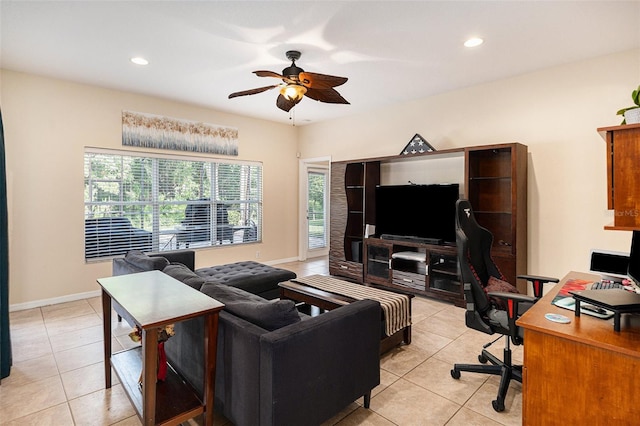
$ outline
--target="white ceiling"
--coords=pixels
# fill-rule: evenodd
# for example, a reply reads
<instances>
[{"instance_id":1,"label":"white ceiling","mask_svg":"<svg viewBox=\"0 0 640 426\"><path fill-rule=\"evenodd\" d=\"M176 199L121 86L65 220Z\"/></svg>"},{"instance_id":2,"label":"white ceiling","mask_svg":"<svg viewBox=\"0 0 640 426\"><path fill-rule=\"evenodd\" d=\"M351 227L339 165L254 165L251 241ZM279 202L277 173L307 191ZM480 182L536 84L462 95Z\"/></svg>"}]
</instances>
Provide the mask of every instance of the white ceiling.
<instances>
[{"instance_id":1,"label":"white ceiling","mask_svg":"<svg viewBox=\"0 0 640 426\"><path fill-rule=\"evenodd\" d=\"M324 104L306 98L294 109L296 125L316 122L534 71L543 68L640 47L640 1L339 1L0 1L1 67L201 105L223 111L289 124L289 114L275 107L276 90L228 100L229 93L278 83L277 79L256 77L251 71L268 70L280 73L289 63L284 54L289 49L301 50L302 58L296 63L306 71L348 77L350 81L336 88L352 105ZM472 50L462 46L469 36L483 37L486 43ZM151 63L143 68L129 62L131 56L145 56Z\"/></svg>"}]
</instances>

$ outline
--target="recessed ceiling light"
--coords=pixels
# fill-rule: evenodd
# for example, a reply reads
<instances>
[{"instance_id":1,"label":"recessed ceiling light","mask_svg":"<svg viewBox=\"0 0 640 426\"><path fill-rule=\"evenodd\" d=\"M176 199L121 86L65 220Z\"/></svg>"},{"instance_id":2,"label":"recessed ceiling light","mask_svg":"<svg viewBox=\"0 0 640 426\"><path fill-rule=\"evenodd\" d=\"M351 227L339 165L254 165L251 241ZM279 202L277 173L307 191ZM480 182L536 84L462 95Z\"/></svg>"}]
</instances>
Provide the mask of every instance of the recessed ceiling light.
<instances>
[{"instance_id":1,"label":"recessed ceiling light","mask_svg":"<svg viewBox=\"0 0 640 426\"><path fill-rule=\"evenodd\" d=\"M149 63L149 61L144 58L140 57L134 57L130 59L134 64L141 65L148 65Z\"/></svg>"},{"instance_id":2,"label":"recessed ceiling light","mask_svg":"<svg viewBox=\"0 0 640 426\"><path fill-rule=\"evenodd\" d=\"M475 47L480 45L483 43L483 39L475 37L473 37L464 42L464 46L467 47Z\"/></svg>"}]
</instances>

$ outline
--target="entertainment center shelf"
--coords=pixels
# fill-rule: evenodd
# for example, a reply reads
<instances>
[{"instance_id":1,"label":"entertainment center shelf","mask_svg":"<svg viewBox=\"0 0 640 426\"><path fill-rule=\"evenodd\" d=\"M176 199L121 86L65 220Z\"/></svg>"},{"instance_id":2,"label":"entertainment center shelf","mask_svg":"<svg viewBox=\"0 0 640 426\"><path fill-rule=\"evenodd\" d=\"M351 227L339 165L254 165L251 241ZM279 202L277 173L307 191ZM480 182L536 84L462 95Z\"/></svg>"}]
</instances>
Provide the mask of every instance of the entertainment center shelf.
<instances>
[{"instance_id":1,"label":"entertainment center shelf","mask_svg":"<svg viewBox=\"0 0 640 426\"><path fill-rule=\"evenodd\" d=\"M492 256L506 279L526 293L526 282L518 281L515 276L527 273L527 146L517 143L509 143L451 149L414 154L335 162L331 164L330 235L329 274L345 277L357 282L378 285L448 301L463 307L464 297L458 271L457 252L454 241L448 241L444 244L430 244L420 240L405 241L375 238L384 230L376 229L377 235L364 235L377 224L376 201L376 187L381 185L381 173L391 173L408 165L410 170L425 170L439 160L460 159L461 169L460 196L469 200L479 224L491 231L494 237ZM418 220L428 216L436 207L425 200L424 206L417 209L408 208L405 202L397 203L398 221ZM403 259L403 252L418 253L417 257L425 261ZM431 183L408 176L410 181L422 185ZM442 179L436 176L433 183L442 183Z\"/></svg>"}]
</instances>

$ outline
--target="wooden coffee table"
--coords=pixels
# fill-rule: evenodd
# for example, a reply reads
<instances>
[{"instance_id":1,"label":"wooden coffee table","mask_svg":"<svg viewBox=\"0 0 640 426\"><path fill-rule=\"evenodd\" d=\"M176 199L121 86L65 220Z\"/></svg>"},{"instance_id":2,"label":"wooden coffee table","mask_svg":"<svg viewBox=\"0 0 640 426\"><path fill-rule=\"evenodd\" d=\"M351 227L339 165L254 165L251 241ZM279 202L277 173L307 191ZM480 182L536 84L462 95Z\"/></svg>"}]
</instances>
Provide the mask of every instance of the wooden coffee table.
<instances>
[{"instance_id":1,"label":"wooden coffee table","mask_svg":"<svg viewBox=\"0 0 640 426\"><path fill-rule=\"evenodd\" d=\"M319 308L325 310L332 310L356 301L356 299L322 290L296 282L289 281L279 283L280 291L280 298L292 300L295 302L302 302ZM380 347L380 354L384 353L403 342L407 345L411 343L411 327L410 325L389 336L382 336ZM409 298L409 309L411 314L411 300L414 296L411 294L406 294ZM383 317L380 321L384 321Z\"/></svg>"}]
</instances>

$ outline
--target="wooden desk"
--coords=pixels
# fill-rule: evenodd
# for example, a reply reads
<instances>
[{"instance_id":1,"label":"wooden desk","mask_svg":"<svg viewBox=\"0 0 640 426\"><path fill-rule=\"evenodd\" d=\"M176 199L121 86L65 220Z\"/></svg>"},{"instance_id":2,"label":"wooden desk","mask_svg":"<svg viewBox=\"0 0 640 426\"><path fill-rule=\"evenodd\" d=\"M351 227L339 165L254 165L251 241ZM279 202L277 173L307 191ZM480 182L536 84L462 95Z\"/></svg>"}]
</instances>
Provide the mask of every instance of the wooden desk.
<instances>
[{"instance_id":1,"label":"wooden desk","mask_svg":"<svg viewBox=\"0 0 640 426\"><path fill-rule=\"evenodd\" d=\"M621 332L614 332L612 319L604 320L585 315L575 317L573 312L550 304L563 285L570 279L599 280L598 276L571 271L567 276L518 320L517 324L524 328L523 407L523 425L563 425L576 424L613 425L638 424L640 420L640 349L640 315L622 315ZM572 320L569 324L554 323L544 318L545 313L556 313L565 315Z\"/></svg>"},{"instance_id":2,"label":"wooden desk","mask_svg":"<svg viewBox=\"0 0 640 426\"><path fill-rule=\"evenodd\" d=\"M206 425L213 425L215 366L217 343L218 313L225 305L159 271L151 271L98 279L102 293L104 347L105 388L111 388L111 366L117 374L123 387L144 425L177 425L204 412ZM158 329L166 325L204 315L205 331L204 350L206 363L205 370L205 401L200 401L190 387L186 385L173 369L168 368L166 381L157 383ZM111 299L118 302L133 318L142 331L142 346L112 354L111 343ZM142 391L138 387L138 380L142 370Z\"/></svg>"}]
</instances>

